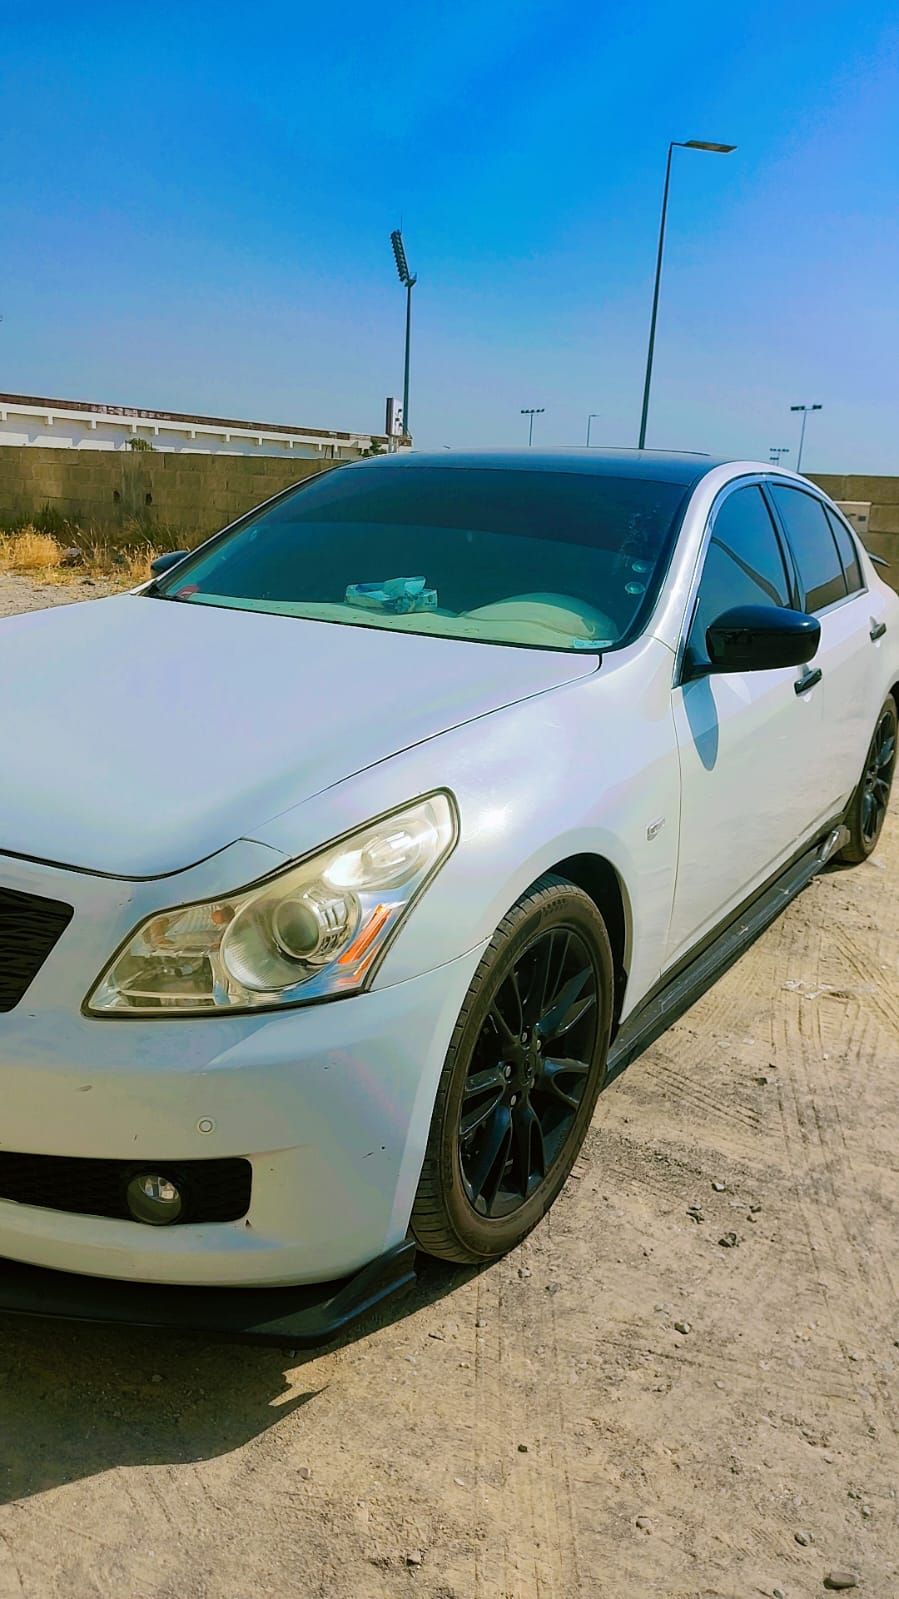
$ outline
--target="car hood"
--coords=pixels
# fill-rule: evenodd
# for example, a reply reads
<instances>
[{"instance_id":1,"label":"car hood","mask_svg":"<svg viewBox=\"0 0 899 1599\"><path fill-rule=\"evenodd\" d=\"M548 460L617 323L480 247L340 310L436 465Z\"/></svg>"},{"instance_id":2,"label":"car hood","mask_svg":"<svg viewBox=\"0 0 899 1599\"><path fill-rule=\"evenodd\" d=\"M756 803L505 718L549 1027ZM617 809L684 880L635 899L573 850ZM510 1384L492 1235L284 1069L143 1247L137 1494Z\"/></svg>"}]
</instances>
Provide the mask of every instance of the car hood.
<instances>
[{"instance_id":1,"label":"car hood","mask_svg":"<svg viewBox=\"0 0 899 1599\"><path fill-rule=\"evenodd\" d=\"M596 657L463 642L160 600L135 593L17 616L0 624L0 851L118 876L152 877L183 869L261 827L265 821L346 778L420 741L596 670ZM435 784L452 779L435 764Z\"/></svg>"}]
</instances>

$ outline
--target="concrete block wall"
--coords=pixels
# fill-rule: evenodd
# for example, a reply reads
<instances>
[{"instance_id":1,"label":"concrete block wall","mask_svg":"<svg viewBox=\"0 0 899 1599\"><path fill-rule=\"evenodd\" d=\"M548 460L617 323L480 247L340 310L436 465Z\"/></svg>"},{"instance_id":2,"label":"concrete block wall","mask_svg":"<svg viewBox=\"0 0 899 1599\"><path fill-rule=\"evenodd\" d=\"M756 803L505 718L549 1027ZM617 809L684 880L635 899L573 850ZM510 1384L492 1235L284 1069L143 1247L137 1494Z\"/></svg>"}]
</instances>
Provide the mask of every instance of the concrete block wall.
<instances>
[{"instance_id":1,"label":"concrete block wall","mask_svg":"<svg viewBox=\"0 0 899 1599\"><path fill-rule=\"evenodd\" d=\"M899 477L871 476L856 474L810 474L813 481L836 501L871 503L869 530L864 542L873 553L881 555L891 563L890 569L880 569L880 575L893 587L899 590Z\"/></svg>"},{"instance_id":2,"label":"concrete block wall","mask_svg":"<svg viewBox=\"0 0 899 1599\"><path fill-rule=\"evenodd\" d=\"M138 530L152 539L156 529L168 545L176 534L193 543L294 483L327 468L331 463L319 460L158 452L85 452L48 447L0 447L0 527L12 527L29 522L46 507L103 539L133 538Z\"/></svg>"},{"instance_id":3,"label":"concrete block wall","mask_svg":"<svg viewBox=\"0 0 899 1599\"><path fill-rule=\"evenodd\" d=\"M4 446L0 448L0 528L26 524L45 507L105 539L134 538L136 530L169 545L177 536L192 544L288 486L330 466L331 462L309 459L151 451L85 451L35 446ZM835 500L870 502L872 509L867 543L873 552L885 556L893 565L883 576L899 589L899 477L816 474L813 480Z\"/></svg>"}]
</instances>

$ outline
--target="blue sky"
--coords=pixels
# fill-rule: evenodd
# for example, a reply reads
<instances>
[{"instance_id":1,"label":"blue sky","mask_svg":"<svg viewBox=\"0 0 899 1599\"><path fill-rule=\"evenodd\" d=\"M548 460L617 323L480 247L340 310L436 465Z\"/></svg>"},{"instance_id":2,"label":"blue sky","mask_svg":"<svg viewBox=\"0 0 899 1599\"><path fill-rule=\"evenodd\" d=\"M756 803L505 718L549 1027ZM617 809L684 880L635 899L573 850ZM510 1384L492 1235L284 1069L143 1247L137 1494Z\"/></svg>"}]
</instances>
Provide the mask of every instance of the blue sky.
<instances>
[{"instance_id":1,"label":"blue sky","mask_svg":"<svg viewBox=\"0 0 899 1599\"><path fill-rule=\"evenodd\" d=\"M3 114L0 136L0 389L357 429L381 428L385 395L402 391L403 294L393 268L388 233L402 221L411 266L417 273L411 419L420 446L523 442L522 405L544 405L536 438L546 444L583 442L587 412L597 412L593 442L635 443L667 140L706 137L739 145L728 158L676 151L649 444L756 456L797 441L791 401L823 404L808 426L806 469L899 472L899 20L891 0L739 6L468 0L412 7L195 5L45 4L6 8L0 74Z\"/></svg>"}]
</instances>

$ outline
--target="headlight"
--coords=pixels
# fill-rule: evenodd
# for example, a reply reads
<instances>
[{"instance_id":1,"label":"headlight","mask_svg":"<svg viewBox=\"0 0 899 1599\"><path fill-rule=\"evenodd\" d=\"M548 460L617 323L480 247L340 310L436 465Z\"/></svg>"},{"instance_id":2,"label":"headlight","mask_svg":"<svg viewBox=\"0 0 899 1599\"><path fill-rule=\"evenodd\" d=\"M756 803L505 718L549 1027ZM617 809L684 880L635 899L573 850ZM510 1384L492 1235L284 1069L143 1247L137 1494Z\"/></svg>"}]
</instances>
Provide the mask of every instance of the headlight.
<instances>
[{"instance_id":1,"label":"headlight","mask_svg":"<svg viewBox=\"0 0 899 1599\"><path fill-rule=\"evenodd\" d=\"M166 1015L277 1006L359 991L416 898L453 848L457 835L456 811L448 795L440 791L376 821L263 883L220 899L159 912L141 924L105 970L89 996L86 1008L93 1013Z\"/></svg>"}]
</instances>

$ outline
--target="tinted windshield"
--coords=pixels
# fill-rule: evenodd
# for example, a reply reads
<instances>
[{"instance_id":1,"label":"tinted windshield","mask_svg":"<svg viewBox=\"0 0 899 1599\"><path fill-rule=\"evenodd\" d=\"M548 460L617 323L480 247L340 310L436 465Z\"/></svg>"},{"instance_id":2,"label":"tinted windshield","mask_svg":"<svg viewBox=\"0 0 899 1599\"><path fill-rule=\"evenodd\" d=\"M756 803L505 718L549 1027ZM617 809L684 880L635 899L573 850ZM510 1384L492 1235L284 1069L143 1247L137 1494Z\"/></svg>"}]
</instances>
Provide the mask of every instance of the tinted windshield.
<instances>
[{"instance_id":1,"label":"tinted windshield","mask_svg":"<svg viewBox=\"0 0 899 1599\"><path fill-rule=\"evenodd\" d=\"M650 611L664 573L686 495L682 485L582 473L401 464L344 468L317 476L215 542L155 587L160 595L192 602L273 612L325 622L411 631L486 642L569 650L606 650L632 637Z\"/></svg>"}]
</instances>

